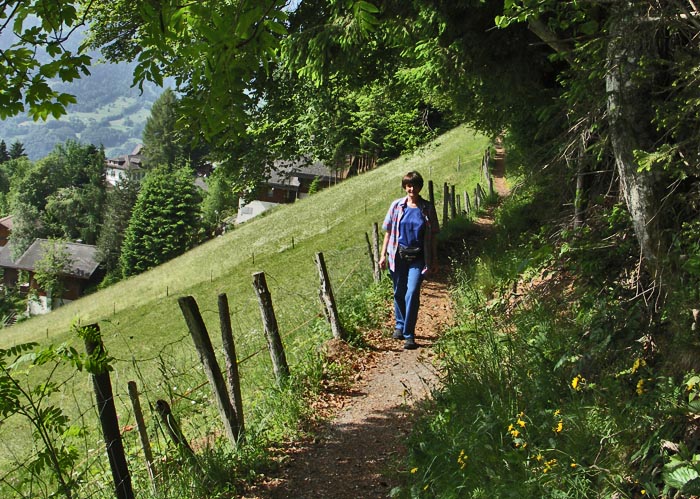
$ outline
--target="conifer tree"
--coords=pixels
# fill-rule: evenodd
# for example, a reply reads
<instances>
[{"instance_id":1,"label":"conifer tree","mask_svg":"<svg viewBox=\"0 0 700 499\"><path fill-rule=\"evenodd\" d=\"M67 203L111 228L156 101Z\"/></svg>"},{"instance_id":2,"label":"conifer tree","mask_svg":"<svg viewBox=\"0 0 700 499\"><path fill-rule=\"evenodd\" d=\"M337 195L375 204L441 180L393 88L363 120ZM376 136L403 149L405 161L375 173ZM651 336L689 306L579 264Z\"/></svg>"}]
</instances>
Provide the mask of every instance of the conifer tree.
<instances>
[{"instance_id":1,"label":"conifer tree","mask_svg":"<svg viewBox=\"0 0 700 499\"><path fill-rule=\"evenodd\" d=\"M9 153L10 159L18 159L21 157L26 156L24 145L19 141L15 141L11 146Z\"/></svg>"},{"instance_id":2,"label":"conifer tree","mask_svg":"<svg viewBox=\"0 0 700 499\"><path fill-rule=\"evenodd\" d=\"M0 140L0 164L4 163L9 160L11 159L5 142L4 140Z\"/></svg>"},{"instance_id":3,"label":"conifer tree","mask_svg":"<svg viewBox=\"0 0 700 499\"><path fill-rule=\"evenodd\" d=\"M176 128L177 116L176 112L177 98L172 90L166 89L154 103L151 109L151 114L146 122L143 134L144 153L148 166L154 167L160 165L173 165L178 157L182 157L182 149L178 142Z\"/></svg>"},{"instance_id":4,"label":"conifer tree","mask_svg":"<svg viewBox=\"0 0 700 499\"><path fill-rule=\"evenodd\" d=\"M180 255L192 248L197 241L200 224L200 198L191 170L186 168L159 167L147 174L143 182L125 235L120 262L124 277L138 274Z\"/></svg>"}]
</instances>

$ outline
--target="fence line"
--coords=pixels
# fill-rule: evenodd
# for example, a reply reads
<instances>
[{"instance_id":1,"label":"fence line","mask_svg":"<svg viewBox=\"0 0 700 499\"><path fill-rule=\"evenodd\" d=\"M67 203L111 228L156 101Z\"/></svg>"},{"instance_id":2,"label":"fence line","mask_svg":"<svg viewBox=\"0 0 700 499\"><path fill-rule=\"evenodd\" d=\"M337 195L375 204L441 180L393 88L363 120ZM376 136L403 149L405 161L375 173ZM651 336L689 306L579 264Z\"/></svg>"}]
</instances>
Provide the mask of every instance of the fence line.
<instances>
[{"instance_id":1,"label":"fence line","mask_svg":"<svg viewBox=\"0 0 700 499\"><path fill-rule=\"evenodd\" d=\"M115 357L114 361L131 365L141 384L136 391L147 401L152 415L157 404L153 399L165 393L173 406L186 400L196 403L208 399L210 395L192 396L208 385L207 381L200 381L188 387L189 381L202 380L197 359L187 362L187 357L173 355L185 349L192 353L191 335L184 333L172 341L159 345L158 350L149 356L138 359L124 329L118 324L113 324L118 338L122 339L131 359ZM293 327L279 328L279 337L281 341L295 338L311 324L319 320L318 310L322 309L318 298L310 291L301 292L295 281L287 279L282 275L273 275L269 272L259 272L260 276L269 278L273 286L272 298L283 296L286 302L295 304L294 312L284 311L282 325L287 326L293 323ZM246 298L234 300L232 308L227 312L229 319L233 318L239 334L245 341L240 350L245 354L235 360L236 366L243 366L266 351L267 347L255 344L262 341L259 330L244 312L254 305L254 296L246 294ZM345 267L341 276L332 264L326 277L337 292L343 290L361 270L363 275L374 271L365 259L357 258L349 268ZM464 205L463 210L454 185L449 186L445 183L443 201L444 215L443 224L463 214L470 215L472 209L468 195L464 192ZM121 390L108 397L113 401L119 401L125 412L121 433L128 434L130 423L136 416L136 410L127 403L127 394ZM367 245L359 243L341 250L331 250L326 253L328 260L341 259L349 255L366 254ZM164 382L151 383L152 377L148 378L141 367L153 363L150 369L160 369ZM486 179L492 189L492 179L489 171L490 149L486 150L482 163L482 177ZM214 315L220 318L221 311L205 308L200 311L203 324L211 322ZM102 465L105 461L100 453L86 453L86 463ZM13 474L27 467L25 463L20 463L0 478L0 482L9 480ZM485 194L481 185L477 184L474 197L477 211ZM168 363L173 357L184 363L184 368L167 370ZM85 422L88 412L94 411L94 406L90 405L73 417ZM151 418L157 429L156 438L166 435L158 420ZM63 381L65 386L80 379L76 372ZM327 228L337 225L340 219L328 218L326 222ZM290 247L283 247L280 251L295 250L295 239L292 235ZM248 380L249 387L264 383L263 379ZM134 330L138 328L139 320L128 325ZM213 368L221 374L223 370L217 365ZM214 281L214 270L210 274L210 281ZM299 317L305 315L310 318L299 321ZM135 445L130 438L125 445ZM155 450L162 452L162 443ZM177 391L180 385L184 385L184 390ZM80 406L76 396L76 408Z\"/></svg>"}]
</instances>

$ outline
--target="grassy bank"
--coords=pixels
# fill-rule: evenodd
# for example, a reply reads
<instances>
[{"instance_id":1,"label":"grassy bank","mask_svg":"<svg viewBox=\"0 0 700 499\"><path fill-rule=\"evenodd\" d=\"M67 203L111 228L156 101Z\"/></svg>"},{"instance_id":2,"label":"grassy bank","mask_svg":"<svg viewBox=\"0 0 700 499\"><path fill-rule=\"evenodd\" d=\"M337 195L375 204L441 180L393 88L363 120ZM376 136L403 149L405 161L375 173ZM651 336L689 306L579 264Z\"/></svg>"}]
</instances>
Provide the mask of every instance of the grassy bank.
<instances>
[{"instance_id":1,"label":"grassy bank","mask_svg":"<svg viewBox=\"0 0 700 499\"><path fill-rule=\"evenodd\" d=\"M543 173L538 184L522 185L498 210L495 229L488 239L473 244L471 252L454 259L458 324L443 337L438 347L446 363L446 385L414 429L404 486L395 497L486 498L697 497L700 457L697 453L698 344L679 305L689 290L676 289L657 316L639 292L638 253L627 217L618 205L592 211L584 230L573 232L567 226L567 207L558 205L557 187Z\"/></svg>"}]
</instances>

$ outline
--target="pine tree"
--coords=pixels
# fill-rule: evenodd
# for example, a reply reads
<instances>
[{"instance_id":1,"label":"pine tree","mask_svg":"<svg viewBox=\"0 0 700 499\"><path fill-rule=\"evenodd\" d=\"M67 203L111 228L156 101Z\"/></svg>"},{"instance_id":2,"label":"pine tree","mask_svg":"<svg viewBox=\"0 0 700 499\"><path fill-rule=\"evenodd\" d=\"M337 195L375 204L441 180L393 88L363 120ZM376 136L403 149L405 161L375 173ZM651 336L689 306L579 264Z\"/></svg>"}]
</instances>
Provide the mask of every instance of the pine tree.
<instances>
[{"instance_id":1,"label":"pine tree","mask_svg":"<svg viewBox=\"0 0 700 499\"><path fill-rule=\"evenodd\" d=\"M144 153L149 167L164 165L174 165L177 159L182 157L182 149L178 142L176 129L177 115L176 111L177 97L172 90L166 89L154 103L151 109L151 114L146 122L143 134Z\"/></svg>"},{"instance_id":2,"label":"pine tree","mask_svg":"<svg viewBox=\"0 0 700 499\"><path fill-rule=\"evenodd\" d=\"M139 191L139 185L137 181L127 178L122 180L111 190L107 194L103 219L103 223L97 245L97 256L106 272L111 275L120 275L119 266L119 261L124 238Z\"/></svg>"},{"instance_id":3,"label":"pine tree","mask_svg":"<svg viewBox=\"0 0 700 499\"><path fill-rule=\"evenodd\" d=\"M9 152L8 152L6 144L4 140L0 140L0 164L4 163L9 160L11 159Z\"/></svg>"},{"instance_id":4,"label":"pine tree","mask_svg":"<svg viewBox=\"0 0 700 499\"><path fill-rule=\"evenodd\" d=\"M168 167L159 167L148 173L142 184L125 236L120 261L124 277L138 274L180 255L194 246L197 241L201 221L200 216L200 197L191 172L188 168L173 169Z\"/></svg>"},{"instance_id":5,"label":"pine tree","mask_svg":"<svg viewBox=\"0 0 700 499\"><path fill-rule=\"evenodd\" d=\"M10 159L18 159L26 155L23 143L19 141L15 141L11 146L9 153Z\"/></svg>"}]
</instances>

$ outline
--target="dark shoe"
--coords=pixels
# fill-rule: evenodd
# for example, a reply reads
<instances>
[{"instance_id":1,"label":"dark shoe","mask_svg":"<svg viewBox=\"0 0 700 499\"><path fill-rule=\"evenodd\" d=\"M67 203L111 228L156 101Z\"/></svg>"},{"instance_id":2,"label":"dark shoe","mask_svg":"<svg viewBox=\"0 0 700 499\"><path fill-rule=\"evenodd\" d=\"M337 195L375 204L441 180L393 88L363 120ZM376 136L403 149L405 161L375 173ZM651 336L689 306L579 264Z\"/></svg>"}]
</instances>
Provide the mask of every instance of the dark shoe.
<instances>
[{"instance_id":1,"label":"dark shoe","mask_svg":"<svg viewBox=\"0 0 700 499\"><path fill-rule=\"evenodd\" d=\"M393 332L392 338L396 340L400 340L403 339L403 331L398 329L395 329L394 334Z\"/></svg>"},{"instance_id":2,"label":"dark shoe","mask_svg":"<svg viewBox=\"0 0 700 499\"><path fill-rule=\"evenodd\" d=\"M404 344L403 348L407 350L414 350L418 348L419 346L412 338L411 339L407 339Z\"/></svg>"}]
</instances>

